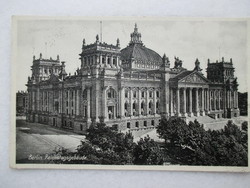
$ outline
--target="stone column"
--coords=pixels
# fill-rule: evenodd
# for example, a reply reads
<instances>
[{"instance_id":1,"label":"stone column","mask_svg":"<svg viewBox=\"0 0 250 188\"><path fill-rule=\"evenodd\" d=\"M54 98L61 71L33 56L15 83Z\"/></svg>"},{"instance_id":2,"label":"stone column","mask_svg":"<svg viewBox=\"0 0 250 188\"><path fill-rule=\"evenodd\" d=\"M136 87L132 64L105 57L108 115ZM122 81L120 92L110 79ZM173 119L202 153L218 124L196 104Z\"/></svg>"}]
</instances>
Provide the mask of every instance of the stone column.
<instances>
[{"instance_id":1,"label":"stone column","mask_svg":"<svg viewBox=\"0 0 250 188\"><path fill-rule=\"evenodd\" d=\"M213 111L212 110L211 98L212 90L209 90L209 111Z\"/></svg>"},{"instance_id":2,"label":"stone column","mask_svg":"<svg viewBox=\"0 0 250 188\"><path fill-rule=\"evenodd\" d=\"M35 101L34 103L35 99L35 93L36 92L32 91L32 111L36 110L35 109Z\"/></svg>"},{"instance_id":3,"label":"stone column","mask_svg":"<svg viewBox=\"0 0 250 188\"><path fill-rule=\"evenodd\" d=\"M183 114L186 118L187 115L186 110L186 88L183 88Z\"/></svg>"},{"instance_id":4,"label":"stone column","mask_svg":"<svg viewBox=\"0 0 250 188\"><path fill-rule=\"evenodd\" d=\"M110 67L113 68L113 56L112 55L109 57L110 61Z\"/></svg>"},{"instance_id":5,"label":"stone column","mask_svg":"<svg viewBox=\"0 0 250 188\"><path fill-rule=\"evenodd\" d=\"M131 87L130 90L130 115L132 118L133 114L133 99L132 101L133 97L133 91Z\"/></svg>"},{"instance_id":6,"label":"stone column","mask_svg":"<svg viewBox=\"0 0 250 188\"><path fill-rule=\"evenodd\" d=\"M138 88L138 114L140 118L141 115L141 88Z\"/></svg>"},{"instance_id":7,"label":"stone column","mask_svg":"<svg viewBox=\"0 0 250 188\"><path fill-rule=\"evenodd\" d=\"M103 65L102 62L103 64L102 59L102 54L100 54L99 57L99 63L102 68L103 66Z\"/></svg>"},{"instance_id":8,"label":"stone column","mask_svg":"<svg viewBox=\"0 0 250 188\"><path fill-rule=\"evenodd\" d=\"M37 111L40 111L40 89L38 87L37 92L36 100L37 102Z\"/></svg>"},{"instance_id":9,"label":"stone column","mask_svg":"<svg viewBox=\"0 0 250 188\"><path fill-rule=\"evenodd\" d=\"M104 55L105 60L104 65L104 67L107 67L107 55Z\"/></svg>"},{"instance_id":10,"label":"stone column","mask_svg":"<svg viewBox=\"0 0 250 188\"><path fill-rule=\"evenodd\" d=\"M79 89L77 89L76 96L76 115L79 115Z\"/></svg>"},{"instance_id":11,"label":"stone column","mask_svg":"<svg viewBox=\"0 0 250 188\"><path fill-rule=\"evenodd\" d=\"M124 87L121 87L120 92L120 114L121 118L124 118L125 114L124 113L124 104L125 106L124 99L125 95L124 91Z\"/></svg>"},{"instance_id":12,"label":"stone column","mask_svg":"<svg viewBox=\"0 0 250 188\"><path fill-rule=\"evenodd\" d=\"M76 113L75 108L76 104L75 97L75 89L73 89L72 93L73 91L72 96L72 105L73 103L72 107L73 111L72 115L75 115ZM71 109L71 111L72 111L72 110Z\"/></svg>"},{"instance_id":13,"label":"stone column","mask_svg":"<svg viewBox=\"0 0 250 188\"><path fill-rule=\"evenodd\" d=\"M202 87L201 94L201 115L204 116L205 114L205 110L203 109L205 109L204 105L205 101L204 93L204 89Z\"/></svg>"},{"instance_id":14,"label":"stone column","mask_svg":"<svg viewBox=\"0 0 250 188\"><path fill-rule=\"evenodd\" d=\"M156 97L156 90L154 87L153 94L153 98L154 96L153 101L153 113L155 117L156 114L156 100L157 102Z\"/></svg>"},{"instance_id":15,"label":"stone column","mask_svg":"<svg viewBox=\"0 0 250 188\"><path fill-rule=\"evenodd\" d=\"M94 112L92 116L94 116L95 120L95 122L98 122L100 114L99 116L99 97L100 91L98 83L97 85L96 83L94 87L92 87L92 90L93 100L94 98L93 103L94 103L93 106L93 110Z\"/></svg>"},{"instance_id":16,"label":"stone column","mask_svg":"<svg viewBox=\"0 0 250 188\"><path fill-rule=\"evenodd\" d=\"M177 107L177 116L180 116L180 95L179 88L176 89L176 93L177 101L176 100Z\"/></svg>"},{"instance_id":17,"label":"stone column","mask_svg":"<svg viewBox=\"0 0 250 188\"><path fill-rule=\"evenodd\" d=\"M214 110L218 109L217 108L216 101L217 97L216 94L216 90L214 88L213 92L214 104Z\"/></svg>"},{"instance_id":18,"label":"stone column","mask_svg":"<svg viewBox=\"0 0 250 188\"><path fill-rule=\"evenodd\" d=\"M206 92L206 110L208 114L210 110L210 108L209 100L210 94L209 89L207 89Z\"/></svg>"},{"instance_id":19,"label":"stone column","mask_svg":"<svg viewBox=\"0 0 250 188\"><path fill-rule=\"evenodd\" d=\"M106 57L106 62L105 63L106 67L109 67L110 69L110 64L108 64L108 57L109 59L108 55L104 56Z\"/></svg>"},{"instance_id":20,"label":"stone column","mask_svg":"<svg viewBox=\"0 0 250 188\"><path fill-rule=\"evenodd\" d=\"M192 105L192 88L189 88L189 116L192 117L193 115L193 111L192 108L193 110Z\"/></svg>"},{"instance_id":21,"label":"stone column","mask_svg":"<svg viewBox=\"0 0 250 188\"><path fill-rule=\"evenodd\" d=\"M91 101L90 94L90 88L89 87L85 88L87 89L87 117L86 118L89 123L91 121L90 116L90 101L91 103L90 99Z\"/></svg>"},{"instance_id":22,"label":"stone column","mask_svg":"<svg viewBox=\"0 0 250 188\"><path fill-rule=\"evenodd\" d=\"M195 97L196 101L195 106L195 111L197 118L200 114L199 113L199 101L198 88L195 88Z\"/></svg>"},{"instance_id":23,"label":"stone column","mask_svg":"<svg viewBox=\"0 0 250 188\"><path fill-rule=\"evenodd\" d=\"M238 108L238 91L235 91L235 108L239 109Z\"/></svg>"},{"instance_id":24,"label":"stone column","mask_svg":"<svg viewBox=\"0 0 250 188\"><path fill-rule=\"evenodd\" d=\"M148 115L149 109L148 111L149 107L148 109L149 96L149 92L147 87L145 92L146 94L146 105L145 103L146 111L145 109L146 113L145 113L147 117Z\"/></svg>"},{"instance_id":25,"label":"stone column","mask_svg":"<svg viewBox=\"0 0 250 188\"><path fill-rule=\"evenodd\" d=\"M207 110L207 96L206 89L204 89L203 93L204 91L204 100L203 98L204 102L204 112L208 111Z\"/></svg>"},{"instance_id":26,"label":"stone column","mask_svg":"<svg viewBox=\"0 0 250 188\"><path fill-rule=\"evenodd\" d=\"M229 91L229 108L232 108L232 100L231 91Z\"/></svg>"},{"instance_id":27,"label":"stone column","mask_svg":"<svg viewBox=\"0 0 250 188\"><path fill-rule=\"evenodd\" d=\"M66 106L66 112L68 109L68 114L70 114L70 92L71 91L67 90L67 98L68 106Z\"/></svg>"},{"instance_id":28,"label":"stone column","mask_svg":"<svg viewBox=\"0 0 250 188\"><path fill-rule=\"evenodd\" d=\"M119 57L117 55L116 57L116 66L119 67L120 67Z\"/></svg>"},{"instance_id":29,"label":"stone column","mask_svg":"<svg viewBox=\"0 0 250 188\"><path fill-rule=\"evenodd\" d=\"M170 116L174 116L173 101L174 103L173 98L173 90L174 89L170 88Z\"/></svg>"},{"instance_id":30,"label":"stone column","mask_svg":"<svg viewBox=\"0 0 250 188\"><path fill-rule=\"evenodd\" d=\"M235 92L233 90L232 92L231 95L232 93L231 102L231 108L235 108Z\"/></svg>"},{"instance_id":31,"label":"stone column","mask_svg":"<svg viewBox=\"0 0 250 188\"><path fill-rule=\"evenodd\" d=\"M47 111L46 109L47 105L46 107L47 103L47 91L43 91L43 111L47 112L45 111Z\"/></svg>"},{"instance_id":32,"label":"stone column","mask_svg":"<svg viewBox=\"0 0 250 188\"><path fill-rule=\"evenodd\" d=\"M46 99L47 98L46 100L47 104L46 102L47 112L49 112L49 92L47 91L46 90L47 95Z\"/></svg>"},{"instance_id":33,"label":"stone column","mask_svg":"<svg viewBox=\"0 0 250 188\"><path fill-rule=\"evenodd\" d=\"M219 110L221 110L221 106L220 102L221 100L221 95L220 97L221 93L221 92L222 91L218 90L218 102L219 100L218 105Z\"/></svg>"}]
</instances>

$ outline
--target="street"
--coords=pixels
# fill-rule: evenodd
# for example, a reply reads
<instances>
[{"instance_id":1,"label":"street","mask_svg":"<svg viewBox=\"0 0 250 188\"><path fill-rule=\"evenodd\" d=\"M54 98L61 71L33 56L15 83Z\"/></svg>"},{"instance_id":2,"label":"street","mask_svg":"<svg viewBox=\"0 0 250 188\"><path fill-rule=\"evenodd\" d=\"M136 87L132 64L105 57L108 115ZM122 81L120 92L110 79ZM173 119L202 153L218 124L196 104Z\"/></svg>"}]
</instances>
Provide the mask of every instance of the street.
<instances>
[{"instance_id":1,"label":"street","mask_svg":"<svg viewBox=\"0 0 250 188\"><path fill-rule=\"evenodd\" d=\"M85 136L63 130L46 125L37 123L29 123L24 120L16 120L16 160L21 161L26 159L30 156L38 156L48 154L54 154L56 149L63 148L68 150L72 152L76 151L77 146L80 145L80 141L85 139Z\"/></svg>"}]
</instances>

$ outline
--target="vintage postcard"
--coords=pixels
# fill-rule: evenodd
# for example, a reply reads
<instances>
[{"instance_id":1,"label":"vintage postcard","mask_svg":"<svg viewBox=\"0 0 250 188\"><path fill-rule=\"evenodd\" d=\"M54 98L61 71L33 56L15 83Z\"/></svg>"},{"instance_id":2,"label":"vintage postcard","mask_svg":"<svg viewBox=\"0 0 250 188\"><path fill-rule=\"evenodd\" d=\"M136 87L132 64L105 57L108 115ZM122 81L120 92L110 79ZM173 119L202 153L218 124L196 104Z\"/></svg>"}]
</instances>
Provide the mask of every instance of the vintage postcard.
<instances>
[{"instance_id":1,"label":"vintage postcard","mask_svg":"<svg viewBox=\"0 0 250 188\"><path fill-rule=\"evenodd\" d=\"M165 170L245 172L249 171L248 116L249 57L250 19L175 18L101 17L97 18L65 17L44 17L12 16L12 80L11 84L12 112L10 166L15 168L111 169L126 170Z\"/></svg>"}]
</instances>

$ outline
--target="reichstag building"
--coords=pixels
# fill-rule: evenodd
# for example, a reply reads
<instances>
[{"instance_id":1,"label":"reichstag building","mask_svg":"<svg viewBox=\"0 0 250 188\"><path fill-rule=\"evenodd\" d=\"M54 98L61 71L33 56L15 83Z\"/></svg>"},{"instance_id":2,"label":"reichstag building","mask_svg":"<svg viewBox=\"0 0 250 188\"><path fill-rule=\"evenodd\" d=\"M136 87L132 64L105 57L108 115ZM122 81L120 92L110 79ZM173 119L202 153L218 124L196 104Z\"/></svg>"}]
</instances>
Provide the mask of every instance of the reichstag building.
<instances>
[{"instance_id":1,"label":"reichstag building","mask_svg":"<svg viewBox=\"0 0 250 188\"><path fill-rule=\"evenodd\" d=\"M186 118L194 116L208 116L212 118L229 118L239 116L237 89L238 85L237 80L234 76L234 69L232 59L227 62L223 59L216 62L212 62L208 59L205 77L201 71L200 63L198 59L193 62L194 66L193 70L187 70L179 58L175 56L175 61L171 63L166 55L161 56L157 52L145 47L141 39L141 35L138 31L137 25L135 25L134 30L130 35L131 39L127 47L123 49L120 48L120 42L118 38L115 45L100 42L98 34L94 43L86 45L83 39L82 48L80 55L81 67L77 69L74 75L67 74L65 67L65 62L60 60L59 56L55 59L44 59L41 53L39 58L33 57L32 74L28 79L27 85L28 97L27 121L32 122L37 122L57 127L66 128L78 133L83 133L93 123L103 122L108 126L114 126L121 130L139 130L147 128L153 128L158 125L162 116L166 117L175 116Z\"/></svg>"}]
</instances>

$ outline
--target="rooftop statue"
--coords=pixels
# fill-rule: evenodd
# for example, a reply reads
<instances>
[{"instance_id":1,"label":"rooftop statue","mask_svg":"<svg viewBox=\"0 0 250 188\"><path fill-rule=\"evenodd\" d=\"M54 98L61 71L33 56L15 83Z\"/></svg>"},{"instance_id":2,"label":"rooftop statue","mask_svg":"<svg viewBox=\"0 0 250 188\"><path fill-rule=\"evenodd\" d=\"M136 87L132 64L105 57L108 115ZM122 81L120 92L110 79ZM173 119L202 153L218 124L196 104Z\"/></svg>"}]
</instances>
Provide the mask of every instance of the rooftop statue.
<instances>
[{"instance_id":1,"label":"rooftop statue","mask_svg":"<svg viewBox=\"0 0 250 188\"><path fill-rule=\"evenodd\" d=\"M182 60L179 59L179 57L174 57L175 59L175 63L174 68L178 68L182 67Z\"/></svg>"}]
</instances>

